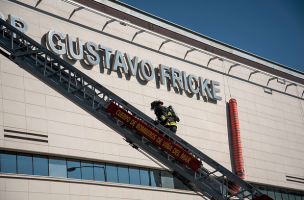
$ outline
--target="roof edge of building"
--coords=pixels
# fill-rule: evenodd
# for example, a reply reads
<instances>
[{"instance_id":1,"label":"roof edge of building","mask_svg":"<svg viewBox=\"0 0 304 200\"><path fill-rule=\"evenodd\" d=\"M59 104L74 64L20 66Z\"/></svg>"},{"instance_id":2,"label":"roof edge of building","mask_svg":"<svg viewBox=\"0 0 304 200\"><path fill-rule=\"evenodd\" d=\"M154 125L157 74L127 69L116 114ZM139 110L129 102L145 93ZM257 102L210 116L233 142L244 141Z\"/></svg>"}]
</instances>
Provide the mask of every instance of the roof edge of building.
<instances>
[{"instance_id":1,"label":"roof edge of building","mask_svg":"<svg viewBox=\"0 0 304 200\"><path fill-rule=\"evenodd\" d=\"M304 84L304 72L300 71L278 63L243 50L232 46L214 39L191 30L171 22L136 8L124 3L117 0L92 0L98 3L104 4L104 5L116 10L127 14L132 16L143 20L161 27L168 30L189 38L208 45L218 49L226 52L260 64L273 69L279 71L279 74L285 73L298 78L302 79L301 84ZM294 80L296 82L300 81Z\"/></svg>"}]
</instances>

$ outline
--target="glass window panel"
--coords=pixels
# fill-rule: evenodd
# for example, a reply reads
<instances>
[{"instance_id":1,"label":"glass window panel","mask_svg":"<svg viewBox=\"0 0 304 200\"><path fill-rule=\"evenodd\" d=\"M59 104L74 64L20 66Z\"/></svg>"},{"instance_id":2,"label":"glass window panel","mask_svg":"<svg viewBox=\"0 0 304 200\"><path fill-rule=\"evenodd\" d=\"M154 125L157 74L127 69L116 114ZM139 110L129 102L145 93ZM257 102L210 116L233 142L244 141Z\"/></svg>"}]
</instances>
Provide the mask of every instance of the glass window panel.
<instances>
[{"instance_id":1,"label":"glass window panel","mask_svg":"<svg viewBox=\"0 0 304 200\"><path fill-rule=\"evenodd\" d=\"M129 178L129 172L128 167L124 166L118 166L118 177L119 183L124 183L128 184L130 183Z\"/></svg>"},{"instance_id":2,"label":"glass window panel","mask_svg":"<svg viewBox=\"0 0 304 200\"><path fill-rule=\"evenodd\" d=\"M140 179L141 185L148 186L150 186L150 182L149 169L140 169Z\"/></svg>"},{"instance_id":3,"label":"glass window panel","mask_svg":"<svg viewBox=\"0 0 304 200\"><path fill-rule=\"evenodd\" d=\"M260 191L264 194L267 194L267 190L265 186L261 186L259 187Z\"/></svg>"},{"instance_id":4,"label":"glass window panel","mask_svg":"<svg viewBox=\"0 0 304 200\"><path fill-rule=\"evenodd\" d=\"M94 177L96 181L106 181L105 176L105 164L98 163L94 163Z\"/></svg>"},{"instance_id":5,"label":"glass window panel","mask_svg":"<svg viewBox=\"0 0 304 200\"><path fill-rule=\"evenodd\" d=\"M267 187L266 186L268 196L269 196L274 199L275 199L275 193L273 188Z\"/></svg>"},{"instance_id":6,"label":"glass window panel","mask_svg":"<svg viewBox=\"0 0 304 200\"><path fill-rule=\"evenodd\" d=\"M280 190L282 194L282 198L285 200L289 200L289 198L286 190Z\"/></svg>"},{"instance_id":7,"label":"glass window panel","mask_svg":"<svg viewBox=\"0 0 304 200\"><path fill-rule=\"evenodd\" d=\"M115 165L107 164L106 167L106 172L107 182L113 182L118 183L118 179L117 166Z\"/></svg>"},{"instance_id":8,"label":"glass window panel","mask_svg":"<svg viewBox=\"0 0 304 200\"><path fill-rule=\"evenodd\" d=\"M181 189L181 190L185 189L185 187L183 183L178 179L175 177L173 177L174 187L174 189Z\"/></svg>"},{"instance_id":9,"label":"glass window panel","mask_svg":"<svg viewBox=\"0 0 304 200\"><path fill-rule=\"evenodd\" d=\"M82 179L89 180L94 180L93 166L93 162L83 161L81 161L81 173Z\"/></svg>"},{"instance_id":10,"label":"glass window panel","mask_svg":"<svg viewBox=\"0 0 304 200\"><path fill-rule=\"evenodd\" d=\"M68 159L67 162L67 168L68 178L81 179L81 175L80 162L79 160L74 160Z\"/></svg>"},{"instance_id":11,"label":"glass window panel","mask_svg":"<svg viewBox=\"0 0 304 200\"><path fill-rule=\"evenodd\" d=\"M275 199L278 200L283 200L282 195L280 190L276 188L275 190L274 188L275 194Z\"/></svg>"},{"instance_id":12,"label":"glass window panel","mask_svg":"<svg viewBox=\"0 0 304 200\"><path fill-rule=\"evenodd\" d=\"M151 186L158 187L162 187L161 175L161 171L159 170L150 170Z\"/></svg>"},{"instance_id":13,"label":"glass window panel","mask_svg":"<svg viewBox=\"0 0 304 200\"><path fill-rule=\"evenodd\" d=\"M293 193L295 194L295 199L298 200L302 200L301 195L301 193L297 192Z\"/></svg>"},{"instance_id":14,"label":"glass window panel","mask_svg":"<svg viewBox=\"0 0 304 200\"><path fill-rule=\"evenodd\" d=\"M173 176L169 173L165 171L162 171L161 173L161 177L162 187L166 188L170 188L174 189L174 187Z\"/></svg>"},{"instance_id":15,"label":"glass window panel","mask_svg":"<svg viewBox=\"0 0 304 200\"><path fill-rule=\"evenodd\" d=\"M301 195L300 193L296 192L295 193L295 199L298 200L302 200Z\"/></svg>"},{"instance_id":16,"label":"glass window panel","mask_svg":"<svg viewBox=\"0 0 304 200\"><path fill-rule=\"evenodd\" d=\"M140 185L140 177L139 168L131 167L129 169L130 180L130 184L139 185Z\"/></svg>"},{"instance_id":17,"label":"glass window panel","mask_svg":"<svg viewBox=\"0 0 304 200\"><path fill-rule=\"evenodd\" d=\"M17 173L17 169L16 154L14 153L5 152L1 152L0 158L1 160L1 172L4 173L15 173L15 174Z\"/></svg>"},{"instance_id":18,"label":"glass window panel","mask_svg":"<svg viewBox=\"0 0 304 200\"><path fill-rule=\"evenodd\" d=\"M294 191L287 191L289 198L289 200L296 200Z\"/></svg>"},{"instance_id":19,"label":"glass window panel","mask_svg":"<svg viewBox=\"0 0 304 200\"><path fill-rule=\"evenodd\" d=\"M49 172L48 165L48 160L47 156L33 156L33 165L34 175L47 176L48 176L48 170Z\"/></svg>"},{"instance_id":20,"label":"glass window panel","mask_svg":"<svg viewBox=\"0 0 304 200\"><path fill-rule=\"evenodd\" d=\"M58 177L68 178L67 177L67 166L66 159L61 158L57 158L51 157L49 159L49 176Z\"/></svg>"},{"instance_id":21,"label":"glass window panel","mask_svg":"<svg viewBox=\"0 0 304 200\"><path fill-rule=\"evenodd\" d=\"M33 175L33 168L32 155L28 154L24 154L18 153L17 156L17 170L18 174L24 174Z\"/></svg>"}]
</instances>

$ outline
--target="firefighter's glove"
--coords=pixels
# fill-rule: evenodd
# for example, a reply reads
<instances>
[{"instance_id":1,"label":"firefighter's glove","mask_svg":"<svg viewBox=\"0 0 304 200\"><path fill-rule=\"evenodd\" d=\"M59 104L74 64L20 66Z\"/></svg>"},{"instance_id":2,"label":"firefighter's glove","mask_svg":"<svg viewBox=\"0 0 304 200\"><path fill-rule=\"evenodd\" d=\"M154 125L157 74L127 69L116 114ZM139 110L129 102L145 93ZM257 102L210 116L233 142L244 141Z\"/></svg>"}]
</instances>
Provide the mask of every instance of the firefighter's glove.
<instances>
[{"instance_id":1,"label":"firefighter's glove","mask_svg":"<svg viewBox=\"0 0 304 200\"><path fill-rule=\"evenodd\" d=\"M175 121L179 122L181 120L177 117L176 116Z\"/></svg>"},{"instance_id":2,"label":"firefighter's glove","mask_svg":"<svg viewBox=\"0 0 304 200\"><path fill-rule=\"evenodd\" d=\"M159 120L155 120L154 123L154 125L158 125L159 124Z\"/></svg>"}]
</instances>

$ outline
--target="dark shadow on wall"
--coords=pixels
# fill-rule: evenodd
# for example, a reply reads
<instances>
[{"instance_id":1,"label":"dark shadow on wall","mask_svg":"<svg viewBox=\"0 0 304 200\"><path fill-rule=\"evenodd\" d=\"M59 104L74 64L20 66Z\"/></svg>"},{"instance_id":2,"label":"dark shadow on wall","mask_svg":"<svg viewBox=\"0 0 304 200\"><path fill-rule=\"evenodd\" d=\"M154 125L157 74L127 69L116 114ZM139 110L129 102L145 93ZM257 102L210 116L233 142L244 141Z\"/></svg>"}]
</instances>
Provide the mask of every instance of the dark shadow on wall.
<instances>
[{"instance_id":1,"label":"dark shadow on wall","mask_svg":"<svg viewBox=\"0 0 304 200\"><path fill-rule=\"evenodd\" d=\"M44 34L41 39L41 45L46 48L47 48L46 45L46 35L48 34Z\"/></svg>"},{"instance_id":2,"label":"dark shadow on wall","mask_svg":"<svg viewBox=\"0 0 304 200\"><path fill-rule=\"evenodd\" d=\"M56 15L52 13L39 9L22 2L15 0L7 0L23 6L36 11L50 16L61 20L77 26L81 27L99 34L107 36L127 43L134 45L138 47L146 49L152 52L160 54L180 61L186 63L214 72L222 75L226 75L225 73L214 69L209 68L203 65L198 64L190 61L188 61L182 58L179 58L157 50L141 45L125 39L109 34L96 29L90 27L70 20ZM256 86L261 87L262 90L266 86L264 85L263 85L248 81L248 80L241 78L228 74L227 76ZM272 91L292 97L297 99L304 100L300 97L298 97L294 95L274 89L272 89ZM207 101L212 103L214 101L208 99ZM110 72L106 73L110 75ZM138 83L142 84L142 81ZM141 80L139 79L137 78L137 80Z\"/></svg>"},{"instance_id":3,"label":"dark shadow on wall","mask_svg":"<svg viewBox=\"0 0 304 200\"><path fill-rule=\"evenodd\" d=\"M135 75L137 81L138 81L139 84L143 85L147 85L148 81L145 81L141 76L139 72L139 66L137 69L136 77ZM155 72L155 69L154 70Z\"/></svg>"},{"instance_id":4,"label":"dark shadow on wall","mask_svg":"<svg viewBox=\"0 0 304 200\"><path fill-rule=\"evenodd\" d=\"M80 59L80 64L84 69L89 70L93 70L91 69L95 66L88 65L83 58L81 61Z\"/></svg>"},{"instance_id":5,"label":"dark shadow on wall","mask_svg":"<svg viewBox=\"0 0 304 200\"><path fill-rule=\"evenodd\" d=\"M233 145L232 136L231 123L230 116L229 105L227 101L226 106L226 110L227 126L228 139L229 149L231 165L232 172L235 173L235 164L234 160L235 162L233 151Z\"/></svg>"}]
</instances>

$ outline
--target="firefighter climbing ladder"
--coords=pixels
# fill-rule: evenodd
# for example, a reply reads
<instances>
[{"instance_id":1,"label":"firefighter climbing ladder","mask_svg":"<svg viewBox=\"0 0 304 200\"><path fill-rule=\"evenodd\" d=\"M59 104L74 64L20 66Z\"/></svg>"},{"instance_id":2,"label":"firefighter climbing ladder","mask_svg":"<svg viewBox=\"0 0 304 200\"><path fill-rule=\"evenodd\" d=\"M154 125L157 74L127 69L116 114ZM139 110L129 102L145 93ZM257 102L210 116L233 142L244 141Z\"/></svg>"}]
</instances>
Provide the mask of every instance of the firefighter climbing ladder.
<instances>
[{"instance_id":1,"label":"firefighter climbing ladder","mask_svg":"<svg viewBox=\"0 0 304 200\"><path fill-rule=\"evenodd\" d=\"M235 199L254 199L259 197L263 194L258 190L197 149L162 126L153 124L153 120L130 104L101 85L47 49L6 22L0 19L0 53L8 58L43 82L48 85L96 118L110 127L119 134L135 148L142 152L154 161L168 168L174 176L180 180L191 189L203 196L220 200ZM174 143L178 144L191 153L203 163L196 172L182 163L177 161L165 151L154 144L108 113L106 109L113 103L120 108L124 110L134 117L144 122L166 136L172 139ZM228 187L235 183L242 188L236 194ZM212 169L210 172L207 168Z\"/></svg>"}]
</instances>

